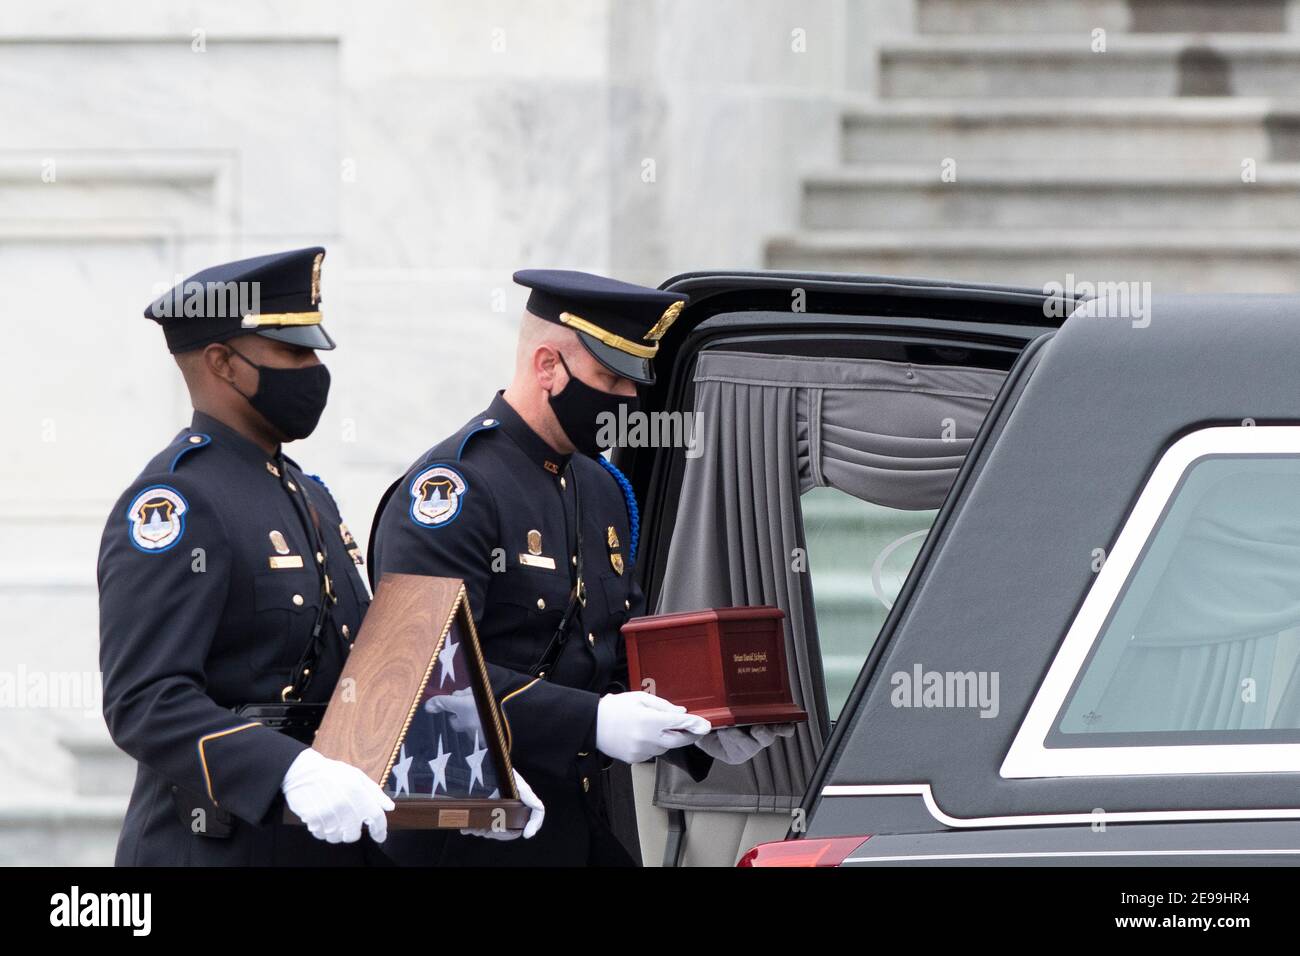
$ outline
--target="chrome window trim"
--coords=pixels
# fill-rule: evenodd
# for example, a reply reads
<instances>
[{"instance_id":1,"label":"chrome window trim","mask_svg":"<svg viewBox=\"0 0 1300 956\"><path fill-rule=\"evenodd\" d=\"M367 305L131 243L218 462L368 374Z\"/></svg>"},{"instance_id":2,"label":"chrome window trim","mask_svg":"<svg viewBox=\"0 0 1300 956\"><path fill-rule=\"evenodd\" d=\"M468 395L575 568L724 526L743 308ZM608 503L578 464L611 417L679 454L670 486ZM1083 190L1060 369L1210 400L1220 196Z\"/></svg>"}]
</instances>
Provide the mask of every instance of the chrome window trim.
<instances>
[{"instance_id":1,"label":"chrome window trim","mask_svg":"<svg viewBox=\"0 0 1300 956\"><path fill-rule=\"evenodd\" d=\"M1203 745L1081 746L1048 749L1043 744L1080 671L1100 635L1116 601L1185 473L1198 461L1208 456L1289 454L1300 455L1300 426L1242 426L1214 426L1192 432L1173 443L1159 460L1121 530L1114 547L1089 590L1025 716L999 770L1001 778L1018 779L1059 777L1300 772L1300 743L1246 743Z\"/></svg>"},{"instance_id":2,"label":"chrome window trim","mask_svg":"<svg viewBox=\"0 0 1300 956\"><path fill-rule=\"evenodd\" d=\"M932 818L946 827L957 829L978 829L1041 826L1080 825L1173 822L1284 820L1300 820L1300 808L1166 809L1127 811L1105 811L1008 815L979 817L955 817L943 810L938 804L929 783L914 784L838 784L825 786L820 793L823 798L848 797L914 796L920 798Z\"/></svg>"}]
</instances>

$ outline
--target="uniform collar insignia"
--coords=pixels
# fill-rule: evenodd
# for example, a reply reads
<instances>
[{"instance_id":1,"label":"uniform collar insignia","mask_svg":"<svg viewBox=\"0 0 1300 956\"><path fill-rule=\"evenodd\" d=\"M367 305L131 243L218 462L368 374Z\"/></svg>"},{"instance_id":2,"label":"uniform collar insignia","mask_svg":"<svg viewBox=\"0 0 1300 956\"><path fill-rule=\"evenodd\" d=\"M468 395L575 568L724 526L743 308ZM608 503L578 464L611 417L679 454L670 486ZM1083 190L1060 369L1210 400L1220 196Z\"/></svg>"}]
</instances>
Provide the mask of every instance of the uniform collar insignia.
<instances>
[{"instance_id":1,"label":"uniform collar insignia","mask_svg":"<svg viewBox=\"0 0 1300 956\"><path fill-rule=\"evenodd\" d=\"M493 401L481 418L490 417L500 421L500 428L525 455L550 474L557 475L562 473L571 459L571 455L562 455L557 452L526 423L504 398L499 391Z\"/></svg>"}]
</instances>

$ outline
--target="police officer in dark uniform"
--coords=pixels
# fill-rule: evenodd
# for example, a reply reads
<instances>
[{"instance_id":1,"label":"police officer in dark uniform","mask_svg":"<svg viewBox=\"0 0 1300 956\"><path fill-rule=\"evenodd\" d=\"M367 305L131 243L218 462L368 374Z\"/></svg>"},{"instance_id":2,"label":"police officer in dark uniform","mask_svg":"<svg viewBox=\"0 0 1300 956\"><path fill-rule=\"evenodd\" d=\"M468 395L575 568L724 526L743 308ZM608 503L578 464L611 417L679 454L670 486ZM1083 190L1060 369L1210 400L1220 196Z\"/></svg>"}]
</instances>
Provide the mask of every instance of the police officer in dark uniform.
<instances>
[{"instance_id":1,"label":"police officer in dark uniform","mask_svg":"<svg viewBox=\"0 0 1300 956\"><path fill-rule=\"evenodd\" d=\"M648 693L628 689L621 625L645 604L632 572L640 536L636 504L629 482L599 452L614 442L601 433L622 406L637 410L636 383L653 383L652 358L661 337L683 308L684 296L572 271L526 270L514 279L532 290L521 325L514 378L483 412L421 456L388 491L375 518L371 552L372 583L387 571L461 578L465 581L494 692L500 701L511 756L546 805L546 818L535 840L506 844L467 840L456 834L405 832L391 835L384 851L403 864L466 865L625 865L634 862L609 828L604 775L613 758L634 763L665 754L702 780L712 759L693 745L711 730L708 722Z\"/></svg>"},{"instance_id":2,"label":"police officer in dark uniform","mask_svg":"<svg viewBox=\"0 0 1300 956\"><path fill-rule=\"evenodd\" d=\"M281 443L308 436L325 407L330 375L315 353L335 346L321 325L320 272L324 249L308 248L226 264L200 272L154 302L144 314L162 325L167 344L184 373L195 411L192 422L150 461L113 506L103 535L98 567L104 712L114 742L138 761L138 771L117 849L117 865L387 863L371 838L382 840L388 797L360 771L307 748L312 732L360 626L370 595L360 575L361 553L326 485L283 454ZM281 824L286 800L308 826Z\"/></svg>"}]
</instances>

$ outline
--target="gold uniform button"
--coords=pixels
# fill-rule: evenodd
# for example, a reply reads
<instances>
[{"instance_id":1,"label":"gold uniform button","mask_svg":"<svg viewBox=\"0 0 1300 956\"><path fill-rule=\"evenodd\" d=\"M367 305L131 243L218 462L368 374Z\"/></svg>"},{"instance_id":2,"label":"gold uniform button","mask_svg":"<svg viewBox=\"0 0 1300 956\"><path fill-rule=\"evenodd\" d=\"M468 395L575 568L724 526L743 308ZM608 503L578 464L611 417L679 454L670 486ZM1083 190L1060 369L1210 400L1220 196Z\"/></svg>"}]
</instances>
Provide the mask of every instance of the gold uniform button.
<instances>
[{"instance_id":1,"label":"gold uniform button","mask_svg":"<svg viewBox=\"0 0 1300 956\"><path fill-rule=\"evenodd\" d=\"M318 563L323 564L325 559L324 554L318 551L316 554L316 559Z\"/></svg>"},{"instance_id":2,"label":"gold uniform button","mask_svg":"<svg viewBox=\"0 0 1300 956\"><path fill-rule=\"evenodd\" d=\"M292 492L296 492L298 489L294 482L293 483L291 480L286 482L288 489Z\"/></svg>"},{"instance_id":3,"label":"gold uniform button","mask_svg":"<svg viewBox=\"0 0 1300 956\"><path fill-rule=\"evenodd\" d=\"M587 637L588 639L589 645L594 646L595 641L595 637L594 633L590 632Z\"/></svg>"},{"instance_id":4,"label":"gold uniform button","mask_svg":"<svg viewBox=\"0 0 1300 956\"><path fill-rule=\"evenodd\" d=\"M192 444L198 444L202 442L203 438L197 435L194 435L189 437L188 441Z\"/></svg>"},{"instance_id":5,"label":"gold uniform button","mask_svg":"<svg viewBox=\"0 0 1300 956\"><path fill-rule=\"evenodd\" d=\"M625 599L624 603L625 609L626 610L630 610L630 601Z\"/></svg>"},{"instance_id":6,"label":"gold uniform button","mask_svg":"<svg viewBox=\"0 0 1300 956\"><path fill-rule=\"evenodd\" d=\"M341 629L343 637L347 638L350 637L350 629L348 625L344 624Z\"/></svg>"},{"instance_id":7,"label":"gold uniform button","mask_svg":"<svg viewBox=\"0 0 1300 956\"><path fill-rule=\"evenodd\" d=\"M584 776L582 779L582 784L584 792L589 792L590 787L590 783L589 778Z\"/></svg>"},{"instance_id":8,"label":"gold uniform button","mask_svg":"<svg viewBox=\"0 0 1300 956\"><path fill-rule=\"evenodd\" d=\"M304 598L299 594L294 594L292 597L292 603L296 606L302 606L304 603Z\"/></svg>"},{"instance_id":9,"label":"gold uniform button","mask_svg":"<svg viewBox=\"0 0 1300 956\"><path fill-rule=\"evenodd\" d=\"M567 487L565 479L562 475L559 482L562 489L564 489Z\"/></svg>"},{"instance_id":10,"label":"gold uniform button","mask_svg":"<svg viewBox=\"0 0 1300 956\"><path fill-rule=\"evenodd\" d=\"M577 558L576 554L572 556L571 557L571 564L576 567L577 562Z\"/></svg>"},{"instance_id":11,"label":"gold uniform button","mask_svg":"<svg viewBox=\"0 0 1300 956\"><path fill-rule=\"evenodd\" d=\"M544 599L539 597L536 602L538 610L544 610L546 606Z\"/></svg>"}]
</instances>

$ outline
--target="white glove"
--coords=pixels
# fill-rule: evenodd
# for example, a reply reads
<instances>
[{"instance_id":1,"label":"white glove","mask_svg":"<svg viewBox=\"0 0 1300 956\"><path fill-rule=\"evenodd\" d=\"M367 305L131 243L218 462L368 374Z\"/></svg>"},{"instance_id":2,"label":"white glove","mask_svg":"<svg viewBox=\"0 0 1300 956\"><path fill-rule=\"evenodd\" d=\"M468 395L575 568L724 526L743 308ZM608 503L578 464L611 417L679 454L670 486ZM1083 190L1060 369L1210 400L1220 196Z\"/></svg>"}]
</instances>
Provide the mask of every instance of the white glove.
<instances>
[{"instance_id":1,"label":"white glove","mask_svg":"<svg viewBox=\"0 0 1300 956\"><path fill-rule=\"evenodd\" d=\"M596 746L603 754L628 763L639 763L673 749L692 744L711 731L711 725L704 718L688 714L684 708L642 690L603 695L598 704Z\"/></svg>"},{"instance_id":2,"label":"white glove","mask_svg":"<svg viewBox=\"0 0 1300 956\"><path fill-rule=\"evenodd\" d=\"M722 727L696 742L697 746L716 759L726 764L737 765L748 761L778 738L788 738L794 735L795 727L793 723L770 725L758 725L739 727Z\"/></svg>"},{"instance_id":3,"label":"white glove","mask_svg":"<svg viewBox=\"0 0 1300 956\"><path fill-rule=\"evenodd\" d=\"M521 800L531 810L529 818L522 832L491 828L461 829L462 834L501 841L515 840L521 836L526 839L532 838L542 826L545 812L543 804L523 777L516 771L511 771Z\"/></svg>"},{"instance_id":4,"label":"white glove","mask_svg":"<svg viewBox=\"0 0 1300 956\"><path fill-rule=\"evenodd\" d=\"M478 726L478 711L472 688L467 686L447 695L436 695L429 698L424 704L425 711L432 714L442 712L449 713L451 729L460 732L466 732Z\"/></svg>"},{"instance_id":5,"label":"white glove","mask_svg":"<svg viewBox=\"0 0 1300 956\"><path fill-rule=\"evenodd\" d=\"M367 826L374 841L381 844L386 838L386 811L395 808L392 799L359 769L344 762L328 758L311 748L307 748L296 757L286 773L281 788L289 808L301 819L313 836L331 843L354 842L360 839L363 824Z\"/></svg>"}]
</instances>

